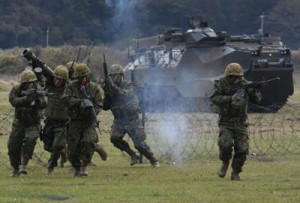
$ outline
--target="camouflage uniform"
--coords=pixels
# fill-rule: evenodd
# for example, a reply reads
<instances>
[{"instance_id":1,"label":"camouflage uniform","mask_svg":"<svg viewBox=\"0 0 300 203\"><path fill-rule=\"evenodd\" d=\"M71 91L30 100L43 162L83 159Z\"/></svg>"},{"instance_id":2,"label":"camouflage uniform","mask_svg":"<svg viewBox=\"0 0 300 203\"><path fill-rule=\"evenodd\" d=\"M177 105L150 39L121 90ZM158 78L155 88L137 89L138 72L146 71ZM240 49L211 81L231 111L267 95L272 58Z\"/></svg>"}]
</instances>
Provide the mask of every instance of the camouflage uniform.
<instances>
[{"instance_id":1,"label":"camouflage uniform","mask_svg":"<svg viewBox=\"0 0 300 203\"><path fill-rule=\"evenodd\" d=\"M51 82L47 86L49 94L48 97L48 105L46 109L45 115L46 115L45 125L42 138L44 143L44 150L51 152L51 156L48 162L48 174L53 173L53 169L57 166L57 162L67 141L66 142L67 132L67 124L69 120L68 111L68 107L61 102L65 87L68 80L68 71L66 67L59 65L54 70L54 77L51 78ZM56 79L62 80L61 87L56 87L54 83Z\"/></svg>"},{"instance_id":2,"label":"camouflage uniform","mask_svg":"<svg viewBox=\"0 0 300 203\"><path fill-rule=\"evenodd\" d=\"M76 67L77 63L74 61L70 61L66 63L65 67L67 68L68 72L68 74L69 80L73 80L74 79L73 77L74 71ZM63 167L64 167L64 165L67 161L68 157L67 156L67 142L64 146L63 150L61 151L60 158L60 166Z\"/></svg>"},{"instance_id":3,"label":"camouflage uniform","mask_svg":"<svg viewBox=\"0 0 300 203\"><path fill-rule=\"evenodd\" d=\"M9 94L9 101L15 109L14 119L12 125L12 131L8 140L8 153L10 160L11 165L14 170L12 176L16 177L21 173L27 174L27 166L28 162L32 157L36 143L36 141L39 137L41 125L42 110L46 107L46 101L44 96L38 96L33 92L25 96L21 91L26 91L26 83L30 83L33 82L34 89L37 89L37 80L35 75L33 71L27 70L21 74L21 84L14 86L11 90ZM20 165L20 171L18 170Z\"/></svg>"},{"instance_id":4,"label":"camouflage uniform","mask_svg":"<svg viewBox=\"0 0 300 203\"><path fill-rule=\"evenodd\" d=\"M255 89L250 89L246 90L245 95L244 105L242 105L242 108L235 108L233 105L233 96L225 93L231 88L235 88L242 85L248 84L249 82L242 78L243 74L230 74L227 69L227 73L225 70L225 76L215 81L214 91L211 97L210 96L211 100L216 107L217 112L219 115L219 125L220 131L218 140L219 152L219 158L223 163L220 171L219 172L219 177L224 177L228 168L229 162L232 157L232 152L234 147L234 154L232 164L232 179L239 178L238 174L242 171L242 168L246 160L246 156L249 152L248 130L247 115L248 100L254 103L258 103L261 99L261 95L259 91ZM240 76L241 78L240 82L236 86L231 84L228 79L228 76L233 76ZM231 67L233 66L226 66Z\"/></svg>"},{"instance_id":5,"label":"camouflage uniform","mask_svg":"<svg viewBox=\"0 0 300 203\"><path fill-rule=\"evenodd\" d=\"M90 72L88 68L85 64L77 64L75 71L75 80L71 81L64 92L63 101L67 103L70 109L70 121L68 137L68 158L75 170L74 176L78 178L80 172L80 168L82 165L81 171L81 175L87 175L85 168L90 162L92 158L98 138L92 116L90 107L85 107L84 102L84 96L80 89L81 81L80 83L82 77L86 77ZM96 83L92 82L88 82L88 83L85 87L87 94L89 95L95 109L96 115L101 111L102 105L102 96L100 87ZM84 72L79 72L83 69L80 67L84 67Z\"/></svg>"},{"instance_id":6,"label":"camouflage uniform","mask_svg":"<svg viewBox=\"0 0 300 203\"><path fill-rule=\"evenodd\" d=\"M107 153L104 148L99 142L99 139L97 139L95 145L95 152L97 152L100 156L103 161L106 161L107 159ZM67 69L68 68L70 80L74 80L75 79L74 76L75 71L76 73L76 69L77 63L74 61L69 61L66 65ZM96 164L95 164L91 161L89 164L89 165L96 166ZM65 151L67 151L67 145L65 148ZM103 96L102 92L101 93ZM72 66L72 70L71 68Z\"/></svg>"},{"instance_id":7,"label":"camouflage uniform","mask_svg":"<svg viewBox=\"0 0 300 203\"><path fill-rule=\"evenodd\" d=\"M132 140L136 149L149 160L154 167L160 166L157 160L154 156L149 146L145 143L146 135L140 118L139 117L139 102L133 84L126 81L122 80L120 84L115 85L111 86L107 84L103 84L103 88L105 92L105 96L103 104L103 109L108 110L110 109L114 117L113 125L111 129L110 138L115 147L127 153L131 156L131 165L137 164L138 157L134 151L132 150L127 142L123 140L124 135L127 133ZM114 74L123 73L121 68L119 64L113 64L109 75ZM121 71L118 73L118 67Z\"/></svg>"}]
</instances>

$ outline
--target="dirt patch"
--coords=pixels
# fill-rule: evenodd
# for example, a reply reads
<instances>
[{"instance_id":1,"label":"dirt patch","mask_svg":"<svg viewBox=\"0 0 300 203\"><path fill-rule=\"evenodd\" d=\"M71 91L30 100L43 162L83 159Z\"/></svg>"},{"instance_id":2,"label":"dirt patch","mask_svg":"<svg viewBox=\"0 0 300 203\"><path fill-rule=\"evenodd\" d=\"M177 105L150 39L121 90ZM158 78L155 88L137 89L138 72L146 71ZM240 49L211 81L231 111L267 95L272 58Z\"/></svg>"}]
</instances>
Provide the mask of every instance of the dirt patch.
<instances>
[{"instance_id":1,"label":"dirt patch","mask_svg":"<svg viewBox=\"0 0 300 203\"><path fill-rule=\"evenodd\" d=\"M71 199L68 197L70 196L58 196L44 195L46 196L42 196L40 197L47 200L56 201L63 201Z\"/></svg>"},{"instance_id":2,"label":"dirt patch","mask_svg":"<svg viewBox=\"0 0 300 203\"><path fill-rule=\"evenodd\" d=\"M251 161L264 162L274 162L278 161L276 159L264 156L257 156L257 155L253 153L254 154L252 154L246 158Z\"/></svg>"}]
</instances>

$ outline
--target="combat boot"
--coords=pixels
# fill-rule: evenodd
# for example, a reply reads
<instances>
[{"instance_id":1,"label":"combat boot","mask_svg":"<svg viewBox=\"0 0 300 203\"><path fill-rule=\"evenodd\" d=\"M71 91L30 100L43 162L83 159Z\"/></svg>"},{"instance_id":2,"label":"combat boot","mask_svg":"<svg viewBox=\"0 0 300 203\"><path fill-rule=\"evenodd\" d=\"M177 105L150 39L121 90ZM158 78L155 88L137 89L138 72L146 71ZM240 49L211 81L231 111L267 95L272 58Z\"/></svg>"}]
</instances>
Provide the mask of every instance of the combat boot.
<instances>
[{"instance_id":1,"label":"combat boot","mask_svg":"<svg viewBox=\"0 0 300 203\"><path fill-rule=\"evenodd\" d=\"M54 168L52 167L48 167L47 174L50 175L54 173Z\"/></svg>"},{"instance_id":2,"label":"combat boot","mask_svg":"<svg viewBox=\"0 0 300 203\"><path fill-rule=\"evenodd\" d=\"M97 164L96 164L92 161L91 161L86 165L91 166L97 166Z\"/></svg>"},{"instance_id":3,"label":"combat boot","mask_svg":"<svg viewBox=\"0 0 300 203\"><path fill-rule=\"evenodd\" d=\"M13 169L11 176L12 177L16 177L20 176L20 174L19 169Z\"/></svg>"},{"instance_id":4,"label":"combat boot","mask_svg":"<svg viewBox=\"0 0 300 203\"><path fill-rule=\"evenodd\" d=\"M87 171L85 166L82 166L80 170L80 175L83 176L88 176L88 171Z\"/></svg>"},{"instance_id":5,"label":"combat boot","mask_svg":"<svg viewBox=\"0 0 300 203\"><path fill-rule=\"evenodd\" d=\"M231 180L234 181L240 181L241 179L239 175L239 173L233 171L231 175Z\"/></svg>"},{"instance_id":6,"label":"combat boot","mask_svg":"<svg viewBox=\"0 0 300 203\"><path fill-rule=\"evenodd\" d=\"M136 147L140 153L146 157L150 162L152 167L160 167L160 165L157 159L156 159L151 151L146 149L147 148L140 146L142 147Z\"/></svg>"},{"instance_id":7,"label":"combat boot","mask_svg":"<svg viewBox=\"0 0 300 203\"><path fill-rule=\"evenodd\" d=\"M28 173L27 166L27 165L29 161L29 157L27 156L22 156L21 159L21 164L19 168L19 173L26 174Z\"/></svg>"},{"instance_id":8,"label":"combat boot","mask_svg":"<svg viewBox=\"0 0 300 203\"><path fill-rule=\"evenodd\" d=\"M79 169L74 169L74 173L73 177L76 178L80 178L81 177L81 173Z\"/></svg>"},{"instance_id":9,"label":"combat boot","mask_svg":"<svg viewBox=\"0 0 300 203\"><path fill-rule=\"evenodd\" d=\"M160 165L158 161L151 163L152 167L157 168L161 167L160 166Z\"/></svg>"},{"instance_id":10,"label":"combat boot","mask_svg":"<svg viewBox=\"0 0 300 203\"><path fill-rule=\"evenodd\" d=\"M157 159L152 155L149 160L150 160L151 164L152 167L156 168L160 167L160 165Z\"/></svg>"},{"instance_id":11,"label":"combat boot","mask_svg":"<svg viewBox=\"0 0 300 203\"><path fill-rule=\"evenodd\" d=\"M54 153L53 155L52 153L50 160L48 162L48 169L47 167L48 171L47 170L48 175L55 173L54 172L54 168L57 167L58 163L57 162L58 157L59 159L60 153L56 154L58 153Z\"/></svg>"},{"instance_id":12,"label":"combat boot","mask_svg":"<svg viewBox=\"0 0 300 203\"><path fill-rule=\"evenodd\" d=\"M139 156L134 153L134 154L131 155L131 161L130 165L132 166L138 163L139 159Z\"/></svg>"},{"instance_id":13,"label":"combat boot","mask_svg":"<svg viewBox=\"0 0 300 203\"><path fill-rule=\"evenodd\" d=\"M64 167L64 165L67 161L67 147L66 147L61 151L60 156L60 166L63 167Z\"/></svg>"},{"instance_id":14,"label":"combat boot","mask_svg":"<svg viewBox=\"0 0 300 203\"><path fill-rule=\"evenodd\" d=\"M103 147L100 143L97 143L95 147L95 151L99 154L102 160L105 161L107 160L107 153Z\"/></svg>"},{"instance_id":15,"label":"combat boot","mask_svg":"<svg viewBox=\"0 0 300 203\"><path fill-rule=\"evenodd\" d=\"M227 170L229 166L229 161L223 161L220 169L218 172L218 176L221 178L224 178L226 175Z\"/></svg>"}]
</instances>

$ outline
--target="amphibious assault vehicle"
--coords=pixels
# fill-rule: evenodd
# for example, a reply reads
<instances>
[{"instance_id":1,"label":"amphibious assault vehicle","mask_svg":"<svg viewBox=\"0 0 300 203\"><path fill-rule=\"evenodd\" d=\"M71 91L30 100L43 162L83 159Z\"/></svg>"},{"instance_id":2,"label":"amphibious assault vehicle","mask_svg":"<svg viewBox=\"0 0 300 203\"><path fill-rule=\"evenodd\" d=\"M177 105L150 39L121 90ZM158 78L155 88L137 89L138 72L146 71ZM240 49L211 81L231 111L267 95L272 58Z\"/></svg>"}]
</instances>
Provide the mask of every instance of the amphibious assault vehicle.
<instances>
[{"instance_id":1,"label":"amphibious assault vehicle","mask_svg":"<svg viewBox=\"0 0 300 203\"><path fill-rule=\"evenodd\" d=\"M166 30L164 34L147 38L137 39L133 40L132 45L128 48L129 62L124 69L126 79L134 82L137 86L139 98L146 112L210 112L212 109L210 104L209 97L212 92L215 79L223 76L226 65L233 62L241 64L244 70L246 79L252 81L261 81L279 77L279 80L261 88L263 98L259 106L252 105L252 111L265 111L264 109L276 111L282 107L286 102L289 96L293 94L294 90L293 81L293 64L291 58L291 50L284 45L279 37L273 37L267 34L239 35L229 35L225 32L216 32L200 17L191 16L187 19L191 28L185 31L179 28L170 28Z\"/></svg>"}]
</instances>

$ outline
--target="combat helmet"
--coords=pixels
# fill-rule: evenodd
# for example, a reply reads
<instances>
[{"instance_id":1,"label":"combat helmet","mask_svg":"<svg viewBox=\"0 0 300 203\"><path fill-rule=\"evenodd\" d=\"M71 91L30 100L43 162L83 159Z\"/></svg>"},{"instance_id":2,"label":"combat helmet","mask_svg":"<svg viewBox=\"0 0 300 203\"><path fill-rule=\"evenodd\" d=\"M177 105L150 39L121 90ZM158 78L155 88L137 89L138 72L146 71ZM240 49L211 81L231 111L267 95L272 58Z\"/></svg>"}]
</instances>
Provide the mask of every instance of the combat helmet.
<instances>
[{"instance_id":1,"label":"combat helmet","mask_svg":"<svg viewBox=\"0 0 300 203\"><path fill-rule=\"evenodd\" d=\"M62 65L57 66L54 70L54 77L57 78L65 80L68 80L69 76L68 78L68 71L66 67Z\"/></svg>"},{"instance_id":2,"label":"combat helmet","mask_svg":"<svg viewBox=\"0 0 300 203\"><path fill-rule=\"evenodd\" d=\"M33 82L37 81L37 78L35 74L32 70L27 70L29 69L25 70L22 72L20 78L21 76L21 83Z\"/></svg>"},{"instance_id":3,"label":"combat helmet","mask_svg":"<svg viewBox=\"0 0 300 203\"><path fill-rule=\"evenodd\" d=\"M119 64L115 64L111 65L111 66L109 70L109 75L116 74L124 74L123 69L123 67Z\"/></svg>"},{"instance_id":4,"label":"combat helmet","mask_svg":"<svg viewBox=\"0 0 300 203\"><path fill-rule=\"evenodd\" d=\"M74 61L70 61L68 62L67 62L65 66L66 66L68 70L70 69L73 64L73 68L78 64Z\"/></svg>"},{"instance_id":5,"label":"combat helmet","mask_svg":"<svg viewBox=\"0 0 300 203\"><path fill-rule=\"evenodd\" d=\"M78 63L80 64L77 64L75 69L74 72L73 78L84 77L90 74L90 70L88 66L87 65L83 63Z\"/></svg>"},{"instance_id":6,"label":"combat helmet","mask_svg":"<svg viewBox=\"0 0 300 203\"><path fill-rule=\"evenodd\" d=\"M225 70L224 74L226 77L229 76L240 76L242 77L244 75L242 66L240 64L236 63L231 63L227 65Z\"/></svg>"}]
</instances>

